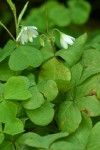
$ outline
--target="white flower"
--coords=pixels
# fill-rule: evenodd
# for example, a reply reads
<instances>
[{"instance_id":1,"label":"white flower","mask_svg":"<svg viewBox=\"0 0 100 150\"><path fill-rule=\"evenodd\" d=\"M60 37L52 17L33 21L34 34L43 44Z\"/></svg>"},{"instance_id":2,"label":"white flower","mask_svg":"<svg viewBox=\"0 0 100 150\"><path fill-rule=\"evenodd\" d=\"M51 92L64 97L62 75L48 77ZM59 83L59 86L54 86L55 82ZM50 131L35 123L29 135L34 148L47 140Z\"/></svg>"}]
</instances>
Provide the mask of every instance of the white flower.
<instances>
[{"instance_id":1,"label":"white flower","mask_svg":"<svg viewBox=\"0 0 100 150\"><path fill-rule=\"evenodd\" d=\"M25 26L27 27L23 27L20 32L16 39L16 41L19 41L23 44L27 43L28 41L33 42L33 38L36 38L38 34L37 30L36 32L37 28L34 26Z\"/></svg>"},{"instance_id":2,"label":"white flower","mask_svg":"<svg viewBox=\"0 0 100 150\"><path fill-rule=\"evenodd\" d=\"M68 45L72 45L74 43L75 39L74 37L68 35L61 32L60 33L60 40L61 46L65 49L69 48L68 47Z\"/></svg>"}]
</instances>

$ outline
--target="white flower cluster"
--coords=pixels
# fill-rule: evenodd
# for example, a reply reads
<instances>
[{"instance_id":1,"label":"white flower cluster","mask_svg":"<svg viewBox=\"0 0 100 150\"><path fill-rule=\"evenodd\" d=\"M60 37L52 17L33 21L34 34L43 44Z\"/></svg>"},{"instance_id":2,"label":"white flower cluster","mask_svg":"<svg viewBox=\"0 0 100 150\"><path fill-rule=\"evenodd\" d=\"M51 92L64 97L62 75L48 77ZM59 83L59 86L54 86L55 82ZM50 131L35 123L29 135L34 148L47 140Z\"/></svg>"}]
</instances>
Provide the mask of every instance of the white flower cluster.
<instances>
[{"instance_id":1,"label":"white flower cluster","mask_svg":"<svg viewBox=\"0 0 100 150\"><path fill-rule=\"evenodd\" d=\"M23 44L27 43L28 41L33 42L33 38L36 38L38 34L37 29L35 26L25 26L27 27L23 27L20 32L16 39L17 43L19 41Z\"/></svg>"},{"instance_id":2,"label":"white flower cluster","mask_svg":"<svg viewBox=\"0 0 100 150\"><path fill-rule=\"evenodd\" d=\"M23 44L27 43L29 40L29 42L33 42L33 38L36 38L38 35L37 28L34 26L26 26L22 28L17 38L16 39L17 43L19 41ZM61 46L65 49L69 48L68 47L68 45L72 45L74 43L75 39L75 38L66 34L59 31L60 35L60 40Z\"/></svg>"}]
</instances>

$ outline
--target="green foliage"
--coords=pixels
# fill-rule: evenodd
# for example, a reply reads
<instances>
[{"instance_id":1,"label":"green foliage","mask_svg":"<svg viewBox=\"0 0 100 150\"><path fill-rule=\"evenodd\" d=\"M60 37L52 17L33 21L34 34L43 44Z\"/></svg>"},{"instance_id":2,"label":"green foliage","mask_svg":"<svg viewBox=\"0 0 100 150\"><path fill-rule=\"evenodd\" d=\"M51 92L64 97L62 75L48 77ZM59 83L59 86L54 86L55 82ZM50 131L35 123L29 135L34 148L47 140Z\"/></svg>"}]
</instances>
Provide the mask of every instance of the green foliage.
<instances>
[{"instance_id":1,"label":"green foliage","mask_svg":"<svg viewBox=\"0 0 100 150\"><path fill-rule=\"evenodd\" d=\"M47 12L47 17L49 24L49 28L55 27L65 27L73 23L77 25L85 24L89 17L91 9L91 6L87 1L83 0L68 0L68 5L67 7L57 2L52 0L53 1L49 1L42 6L42 7L34 9L31 9L30 13L23 22L24 25L33 25L33 24L38 27L41 32L44 32L46 29L45 21L46 15Z\"/></svg>"},{"instance_id":2,"label":"green foliage","mask_svg":"<svg viewBox=\"0 0 100 150\"><path fill-rule=\"evenodd\" d=\"M8 0L8 2L15 16L15 22L17 31L19 30L20 22L25 25L18 34L21 35L21 41L14 39L7 42L3 48L0 48L0 150L68 150L99 150L100 148L99 140L100 136L100 64L100 44L99 40L100 36L96 33L92 39L92 37L88 38L87 34L83 33L76 37L75 41L73 41L71 36L64 34L63 41L64 44L68 43L68 48L65 49L61 43L62 33L59 29L53 29L53 27L61 28L61 30L67 32L66 27L72 25L70 24L79 25L85 23L89 17L90 9L90 4L84 0L68 0L68 5L63 5L55 1L49 1L40 7L35 9L32 9L29 15L23 20L22 19L28 4L27 2L19 15L18 20L16 17L16 8L12 1ZM36 39L36 33L39 29L40 34ZM31 26L29 32L27 26L27 25ZM26 30L23 34L22 29ZM37 30L33 25L39 28ZM58 35L54 34L56 30ZM21 43L23 39L25 43ZM47 33L43 32L47 30ZM47 22L44 21L47 19ZM44 14L46 14L46 18Z\"/></svg>"},{"instance_id":3,"label":"green foliage","mask_svg":"<svg viewBox=\"0 0 100 150\"><path fill-rule=\"evenodd\" d=\"M46 149L49 148L49 147L54 141L63 137L69 136L67 135L69 134L65 132L64 134L63 132L61 133L62 132L50 135L42 136L41 136L35 133L29 133L31 132L24 134L17 139L17 142L21 143L25 143L26 145L38 148L42 148Z\"/></svg>"},{"instance_id":4,"label":"green foliage","mask_svg":"<svg viewBox=\"0 0 100 150\"><path fill-rule=\"evenodd\" d=\"M88 16L90 12L91 8L89 3L87 1L81 0L73 0L75 1L71 0L68 0L68 4L71 15L72 13L71 18L73 23L78 24L79 24L79 25L84 23L88 20Z\"/></svg>"}]
</instances>

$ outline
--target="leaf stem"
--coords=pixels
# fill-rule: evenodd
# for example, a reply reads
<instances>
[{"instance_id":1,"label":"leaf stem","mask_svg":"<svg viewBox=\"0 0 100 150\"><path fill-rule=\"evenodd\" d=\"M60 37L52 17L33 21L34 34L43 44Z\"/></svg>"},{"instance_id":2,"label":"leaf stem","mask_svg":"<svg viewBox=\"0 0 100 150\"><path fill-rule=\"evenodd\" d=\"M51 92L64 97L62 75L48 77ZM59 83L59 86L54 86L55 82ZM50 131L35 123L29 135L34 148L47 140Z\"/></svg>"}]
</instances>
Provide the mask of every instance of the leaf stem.
<instances>
[{"instance_id":1,"label":"leaf stem","mask_svg":"<svg viewBox=\"0 0 100 150\"><path fill-rule=\"evenodd\" d=\"M16 39L18 35L18 27L19 29L18 24L16 13L14 15L15 22L16 34Z\"/></svg>"}]
</instances>

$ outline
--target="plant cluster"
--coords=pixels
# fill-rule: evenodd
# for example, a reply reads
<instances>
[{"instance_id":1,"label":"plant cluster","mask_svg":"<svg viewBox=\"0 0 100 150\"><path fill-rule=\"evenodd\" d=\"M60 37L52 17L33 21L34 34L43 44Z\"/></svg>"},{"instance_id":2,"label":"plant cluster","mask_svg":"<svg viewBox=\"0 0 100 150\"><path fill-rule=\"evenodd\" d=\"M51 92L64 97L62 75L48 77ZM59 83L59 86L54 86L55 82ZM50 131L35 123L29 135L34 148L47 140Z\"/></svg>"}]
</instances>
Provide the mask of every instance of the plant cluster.
<instances>
[{"instance_id":1,"label":"plant cluster","mask_svg":"<svg viewBox=\"0 0 100 150\"><path fill-rule=\"evenodd\" d=\"M27 24L30 26L19 26L28 4L26 3L17 20L15 4L14 6L11 0L7 0L14 14L16 31L16 38L15 38L1 21L0 23L7 31L11 36L13 40L9 40L1 50L0 48L0 150L70 150L99 150L100 148L99 140L100 136L100 63L100 45L99 41L100 37L99 35L88 41L86 32L75 39L75 38L64 33L57 29L50 30L45 34L39 34L37 27L33 26L32 24ZM50 14L54 13L54 21L57 23L66 23L60 20L57 22L55 15L59 7L64 7L56 5L55 10L51 10ZM73 6L74 1L70 1L70 6ZM28 20L27 18L23 21L23 25ZM59 15L66 15L66 11ZM87 7L87 2L85 2Z\"/></svg>"}]
</instances>

